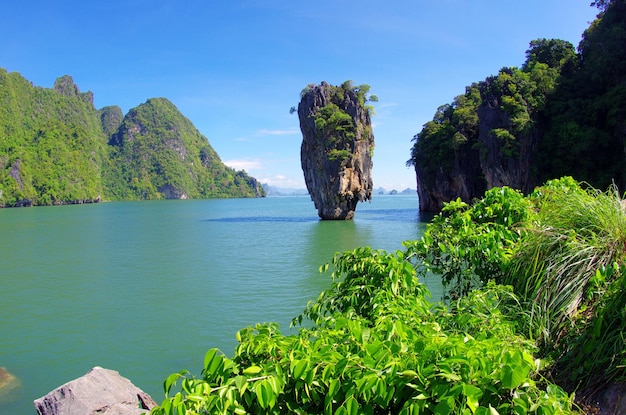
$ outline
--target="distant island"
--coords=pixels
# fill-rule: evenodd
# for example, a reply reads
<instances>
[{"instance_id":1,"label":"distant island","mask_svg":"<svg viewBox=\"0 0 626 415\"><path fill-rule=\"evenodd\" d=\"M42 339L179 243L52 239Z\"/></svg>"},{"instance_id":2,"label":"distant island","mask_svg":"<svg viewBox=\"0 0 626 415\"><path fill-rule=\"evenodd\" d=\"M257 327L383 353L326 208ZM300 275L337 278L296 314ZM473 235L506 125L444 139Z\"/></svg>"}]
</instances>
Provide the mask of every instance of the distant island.
<instances>
[{"instance_id":1,"label":"distant island","mask_svg":"<svg viewBox=\"0 0 626 415\"><path fill-rule=\"evenodd\" d=\"M89 203L112 200L186 199L228 197L262 197L266 194L260 183L244 171L237 171L225 165L208 141L170 101L164 98L152 98L123 114L119 106L108 106L98 110L93 106L93 92L81 92L68 74L58 78L51 89L34 86L18 73L0 68L0 207L9 207Z\"/></svg>"},{"instance_id":2,"label":"distant island","mask_svg":"<svg viewBox=\"0 0 626 415\"><path fill-rule=\"evenodd\" d=\"M309 194L307 190L302 188L284 188L276 186L272 186L267 184L262 184L263 187L268 197L285 196L308 196ZM378 187L372 191L372 195L413 195L417 196L417 189L406 188L401 191L395 190L397 189L388 190L382 187Z\"/></svg>"}]
</instances>

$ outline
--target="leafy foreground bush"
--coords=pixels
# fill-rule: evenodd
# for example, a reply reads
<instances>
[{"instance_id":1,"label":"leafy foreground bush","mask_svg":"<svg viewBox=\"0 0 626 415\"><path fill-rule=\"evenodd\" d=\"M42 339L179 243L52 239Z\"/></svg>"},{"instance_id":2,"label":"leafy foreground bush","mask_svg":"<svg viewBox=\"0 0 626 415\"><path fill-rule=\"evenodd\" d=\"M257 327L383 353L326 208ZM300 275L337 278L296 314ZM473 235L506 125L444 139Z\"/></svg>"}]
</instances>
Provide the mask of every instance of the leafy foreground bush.
<instances>
[{"instance_id":1,"label":"leafy foreground bush","mask_svg":"<svg viewBox=\"0 0 626 415\"><path fill-rule=\"evenodd\" d=\"M441 214L434 218L421 239L405 243L407 255L415 261L419 275L426 277L430 272L440 277L452 298L468 295L472 289L484 286L490 281L511 286L527 317L523 333L541 347L540 356L552 361L545 374L569 391L575 391L584 400L611 383L626 381L626 219L623 200L615 187L605 192L583 187L569 176L547 183L526 197L510 188L495 188L488 191L483 199L471 205L457 200L446 205Z\"/></svg>"},{"instance_id":2,"label":"leafy foreground bush","mask_svg":"<svg viewBox=\"0 0 626 415\"><path fill-rule=\"evenodd\" d=\"M545 383L538 375L542 362L534 358L535 344L516 333L524 314L511 291L491 283L446 307L429 303L427 288L417 280L415 271L403 252L388 253L364 247L338 255L334 259L333 284L293 322L301 325L297 335L283 335L276 324L261 324L241 330L237 335L239 343L231 359L215 349L209 350L205 358L202 377L196 378L186 371L169 375L164 384L166 397L160 406L153 409L151 414L479 414L566 414L572 412L572 399L557 386ZM172 390L180 380L180 389Z\"/></svg>"}]
</instances>

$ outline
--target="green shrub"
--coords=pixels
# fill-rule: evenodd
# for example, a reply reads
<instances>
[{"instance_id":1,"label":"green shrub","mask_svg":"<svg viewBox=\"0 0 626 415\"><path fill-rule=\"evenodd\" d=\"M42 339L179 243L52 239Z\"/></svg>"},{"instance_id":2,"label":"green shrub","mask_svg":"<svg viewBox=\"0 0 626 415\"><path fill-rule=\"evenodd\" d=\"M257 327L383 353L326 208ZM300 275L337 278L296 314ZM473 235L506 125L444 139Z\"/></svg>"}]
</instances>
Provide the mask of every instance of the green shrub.
<instances>
[{"instance_id":1,"label":"green shrub","mask_svg":"<svg viewBox=\"0 0 626 415\"><path fill-rule=\"evenodd\" d=\"M439 215L435 216L419 240L405 242L408 256L414 259L419 274L425 279L430 273L440 276L448 295L454 298L468 294L471 289L480 287L490 280L501 281L508 263L514 252L516 244L524 232L520 225L526 222L534 214L531 203L518 191L507 187L490 189L482 199L471 206L459 199L446 204Z\"/></svg>"},{"instance_id":2,"label":"green shrub","mask_svg":"<svg viewBox=\"0 0 626 415\"><path fill-rule=\"evenodd\" d=\"M441 279L449 299L462 298L490 281L511 286L522 306L523 313L515 319L522 325L517 328L542 347L540 354L553 362L544 373L572 391L578 389L584 395L592 385L601 385L626 379L623 369L626 364L624 278L626 247L626 218L623 201L615 186L604 192L582 186L570 177L550 181L526 197L515 191L505 188L492 189L471 206L459 200L447 204L440 215L435 217L419 241L405 242L408 256L415 264L420 276Z\"/></svg>"},{"instance_id":3,"label":"green shrub","mask_svg":"<svg viewBox=\"0 0 626 415\"><path fill-rule=\"evenodd\" d=\"M564 414L572 412L572 399L554 384L541 389L535 378L542 363L533 357L534 345L516 333L517 323L509 317L511 310L520 308L512 293L502 287L491 285L446 307L429 303L425 298L429 291L416 278L413 268L402 252L389 253L361 248L335 256L333 263L333 284L294 321L311 327L300 327L297 335L284 336L276 324L261 324L241 330L237 335L239 343L231 359L215 349L209 350L205 358L202 377L196 378L186 371L169 375L164 384L166 397L162 404L152 410L152 414L216 413L223 414L437 414L474 414L519 413ZM172 388L179 380L181 388L175 393Z\"/></svg>"}]
</instances>

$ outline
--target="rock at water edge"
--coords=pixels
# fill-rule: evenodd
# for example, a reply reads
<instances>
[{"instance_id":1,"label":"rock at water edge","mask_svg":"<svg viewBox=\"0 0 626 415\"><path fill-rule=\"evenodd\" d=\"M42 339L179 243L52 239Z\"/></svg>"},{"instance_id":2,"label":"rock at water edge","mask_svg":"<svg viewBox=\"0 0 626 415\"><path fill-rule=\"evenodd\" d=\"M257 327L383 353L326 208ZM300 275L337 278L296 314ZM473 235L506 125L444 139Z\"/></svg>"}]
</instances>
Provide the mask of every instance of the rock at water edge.
<instances>
[{"instance_id":1,"label":"rock at water edge","mask_svg":"<svg viewBox=\"0 0 626 415\"><path fill-rule=\"evenodd\" d=\"M105 369L101 367L95 367L85 375L69 382L52 391L46 395L34 401L34 405L39 415L68 415L72 414L89 415L136 415L148 413L152 407L156 406L156 402L146 393L134 385L127 379L123 377L116 371Z\"/></svg>"},{"instance_id":2,"label":"rock at water edge","mask_svg":"<svg viewBox=\"0 0 626 415\"><path fill-rule=\"evenodd\" d=\"M15 392L21 385L21 383L18 378L17 378L9 372L3 367L0 367L0 404L5 402L9 402L15 399Z\"/></svg>"}]
</instances>

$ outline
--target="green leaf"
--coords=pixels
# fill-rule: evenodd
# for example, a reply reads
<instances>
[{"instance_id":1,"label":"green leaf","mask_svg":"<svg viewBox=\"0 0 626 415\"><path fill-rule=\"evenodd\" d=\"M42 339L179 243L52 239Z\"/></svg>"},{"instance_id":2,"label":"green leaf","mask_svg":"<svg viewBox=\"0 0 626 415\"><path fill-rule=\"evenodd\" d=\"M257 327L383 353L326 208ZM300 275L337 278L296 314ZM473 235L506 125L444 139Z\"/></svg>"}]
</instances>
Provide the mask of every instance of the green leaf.
<instances>
[{"instance_id":1,"label":"green leaf","mask_svg":"<svg viewBox=\"0 0 626 415\"><path fill-rule=\"evenodd\" d=\"M452 413L452 409L453 409L448 401L449 400L442 400L442 401L438 403L434 409L434 414L437 415L448 415Z\"/></svg>"},{"instance_id":2,"label":"green leaf","mask_svg":"<svg viewBox=\"0 0 626 415\"><path fill-rule=\"evenodd\" d=\"M467 405L474 414L479 406L479 401L482 397L483 393L479 388L473 385L467 384L463 384L463 392L466 397Z\"/></svg>"},{"instance_id":3,"label":"green leaf","mask_svg":"<svg viewBox=\"0 0 626 415\"><path fill-rule=\"evenodd\" d=\"M523 367L519 366L514 368L508 365L504 365L501 372L500 376L500 380L504 388L510 389L514 389L521 385L526 380L527 372Z\"/></svg>"},{"instance_id":4,"label":"green leaf","mask_svg":"<svg viewBox=\"0 0 626 415\"><path fill-rule=\"evenodd\" d=\"M263 381L259 381L255 386L254 390L259 404L263 409L267 408L269 403L268 389L266 388L264 383Z\"/></svg>"},{"instance_id":5,"label":"green leaf","mask_svg":"<svg viewBox=\"0 0 626 415\"><path fill-rule=\"evenodd\" d=\"M247 378L244 376L238 375L240 376L236 376L233 381L234 381L235 387L240 390L240 393L244 393L243 392L246 387L247 383Z\"/></svg>"},{"instance_id":6,"label":"green leaf","mask_svg":"<svg viewBox=\"0 0 626 415\"><path fill-rule=\"evenodd\" d=\"M248 367L243 370L243 373L247 375L254 375L259 373L263 370L262 369L260 366L254 365L249 367Z\"/></svg>"},{"instance_id":7,"label":"green leaf","mask_svg":"<svg viewBox=\"0 0 626 415\"><path fill-rule=\"evenodd\" d=\"M341 381L338 379L332 379L329 385L327 395L331 397L334 397L338 390L340 389L341 385Z\"/></svg>"},{"instance_id":8,"label":"green leaf","mask_svg":"<svg viewBox=\"0 0 626 415\"><path fill-rule=\"evenodd\" d=\"M206 372L210 373L214 373L219 366L222 362L222 356L219 355L219 349L214 348L207 351L205 355L204 362L204 368Z\"/></svg>"},{"instance_id":9,"label":"green leaf","mask_svg":"<svg viewBox=\"0 0 626 415\"><path fill-rule=\"evenodd\" d=\"M308 366L308 361L304 360L300 360L298 361L292 365L292 376L296 379L303 379L303 376Z\"/></svg>"},{"instance_id":10,"label":"green leaf","mask_svg":"<svg viewBox=\"0 0 626 415\"><path fill-rule=\"evenodd\" d=\"M442 377L449 381L456 382L462 380L462 378L456 374L454 373L439 373L438 376Z\"/></svg>"},{"instance_id":11,"label":"green leaf","mask_svg":"<svg viewBox=\"0 0 626 415\"><path fill-rule=\"evenodd\" d=\"M353 397L355 396L349 396L344 403L344 404L346 408L347 414L352 415L357 415L359 412L359 405L358 401Z\"/></svg>"},{"instance_id":12,"label":"green leaf","mask_svg":"<svg viewBox=\"0 0 626 415\"><path fill-rule=\"evenodd\" d=\"M175 385L178 379L179 379L189 373L188 371L184 370L183 371L169 375L164 382L164 386L165 396L167 397L169 394L171 387Z\"/></svg>"}]
</instances>

